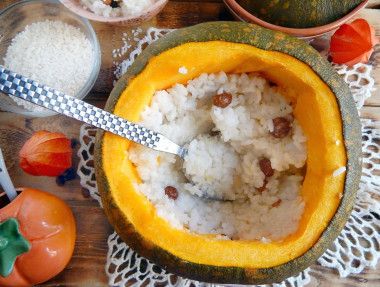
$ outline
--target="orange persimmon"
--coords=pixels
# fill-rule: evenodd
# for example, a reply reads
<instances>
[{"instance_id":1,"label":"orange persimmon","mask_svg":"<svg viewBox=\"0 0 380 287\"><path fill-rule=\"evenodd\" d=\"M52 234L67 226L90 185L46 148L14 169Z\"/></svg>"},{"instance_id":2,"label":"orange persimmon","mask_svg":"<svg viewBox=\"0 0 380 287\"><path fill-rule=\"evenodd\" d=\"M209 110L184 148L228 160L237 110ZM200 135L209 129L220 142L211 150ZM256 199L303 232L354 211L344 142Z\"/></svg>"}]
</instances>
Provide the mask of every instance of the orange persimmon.
<instances>
[{"instance_id":1,"label":"orange persimmon","mask_svg":"<svg viewBox=\"0 0 380 287\"><path fill-rule=\"evenodd\" d=\"M358 63L367 63L373 51L373 47L379 42L379 38L375 37L375 29L369 25L367 21L363 19L357 19L351 23L342 25L333 35L331 38L330 49L330 53L332 57L332 61L339 64L346 64L348 67Z\"/></svg>"},{"instance_id":2,"label":"orange persimmon","mask_svg":"<svg viewBox=\"0 0 380 287\"><path fill-rule=\"evenodd\" d=\"M66 203L56 196L40 190L29 188L21 188L22 192L11 203L0 209L0 222L3 223L8 220L18 221L20 236L24 237L29 243L29 250L16 257L11 268L9 275L5 276L0 275L0 286L6 287L15 286L19 287L35 285L48 280L62 271L68 263L74 250L76 229L74 218L70 209ZM12 241L2 245L11 245Z\"/></svg>"},{"instance_id":3,"label":"orange persimmon","mask_svg":"<svg viewBox=\"0 0 380 287\"><path fill-rule=\"evenodd\" d=\"M72 156L71 141L61 133L57 132L51 132L42 130L33 134L33 136L27 141L19 152L20 166L26 172L33 175L57 176L61 174L72 165L72 161L71 156Z\"/></svg>"}]
</instances>

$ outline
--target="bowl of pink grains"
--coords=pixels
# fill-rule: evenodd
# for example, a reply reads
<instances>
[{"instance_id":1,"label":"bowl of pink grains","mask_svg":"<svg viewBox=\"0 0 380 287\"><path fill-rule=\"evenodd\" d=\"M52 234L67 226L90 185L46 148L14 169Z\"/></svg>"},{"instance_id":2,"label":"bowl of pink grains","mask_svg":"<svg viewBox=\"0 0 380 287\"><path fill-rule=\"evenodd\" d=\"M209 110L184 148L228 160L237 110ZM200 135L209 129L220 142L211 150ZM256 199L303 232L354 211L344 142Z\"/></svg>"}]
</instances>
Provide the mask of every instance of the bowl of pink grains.
<instances>
[{"instance_id":1,"label":"bowl of pink grains","mask_svg":"<svg viewBox=\"0 0 380 287\"><path fill-rule=\"evenodd\" d=\"M66 7L81 16L91 20L107 23L111 25L126 26L135 26L154 17L164 8L168 1L169 0L60 0Z\"/></svg>"},{"instance_id":2,"label":"bowl of pink grains","mask_svg":"<svg viewBox=\"0 0 380 287\"><path fill-rule=\"evenodd\" d=\"M12 71L42 83L47 86L81 100L90 92L98 77L101 61L101 55L100 46L96 35L89 21L79 16L68 9L57 0L24 0L6 8L0 12L0 65ZM41 117L55 115L55 112L14 97L0 93L0 109L10 112L31 116Z\"/></svg>"}]
</instances>

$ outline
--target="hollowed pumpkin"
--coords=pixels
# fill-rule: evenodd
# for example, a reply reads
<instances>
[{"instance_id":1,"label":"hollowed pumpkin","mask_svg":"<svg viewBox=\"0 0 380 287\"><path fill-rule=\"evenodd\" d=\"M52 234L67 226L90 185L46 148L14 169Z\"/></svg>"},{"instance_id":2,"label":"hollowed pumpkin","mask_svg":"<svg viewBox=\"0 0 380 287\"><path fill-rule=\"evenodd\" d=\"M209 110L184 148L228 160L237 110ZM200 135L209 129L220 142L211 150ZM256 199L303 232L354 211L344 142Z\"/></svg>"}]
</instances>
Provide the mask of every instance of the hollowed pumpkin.
<instances>
[{"instance_id":1,"label":"hollowed pumpkin","mask_svg":"<svg viewBox=\"0 0 380 287\"><path fill-rule=\"evenodd\" d=\"M302 195L305 202L305 210L299 225L298 231L279 242L264 243L260 241L219 240L213 235L201 235L173 228L156 214L154 206L136 189L136 183L140 181L134 167L125 154L130 145L129 141L115 135L99 131L97 135L95 168L99 189L106 214L115 229L124 241L138 253L164 268L179 275L203 281L223 283L258 284L276 282L297 274L317 260L339 234L350 214L354 202L361 171L361 134L359 118L352 96L346 84L325 59L309 45L287 35L248 24L235 22L212 22L177 30L156 41L144 50L127 72L117 83L107 103L106 109L129 120L137 122L144 107L149 104L155 90L167 89L175 83L183 83L204 73L215 73L222 71L230 73L257 72L278 86L292 104L295 116L307 137L307 170L302 189ZM346 166L346 172L334 177L334 171ZM188 74L178 73L181 67L186 67Z\"/></svg>"}]
</instances>

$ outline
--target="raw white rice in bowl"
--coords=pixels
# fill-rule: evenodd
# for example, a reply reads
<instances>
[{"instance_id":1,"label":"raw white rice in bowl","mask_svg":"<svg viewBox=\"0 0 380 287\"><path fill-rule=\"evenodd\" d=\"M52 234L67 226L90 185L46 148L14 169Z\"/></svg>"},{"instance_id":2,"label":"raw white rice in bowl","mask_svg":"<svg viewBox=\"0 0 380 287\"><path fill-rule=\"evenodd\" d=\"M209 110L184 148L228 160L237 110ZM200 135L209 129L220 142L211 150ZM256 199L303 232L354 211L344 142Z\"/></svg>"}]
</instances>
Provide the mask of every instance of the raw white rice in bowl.
<instances>
[{"instance_id":1,"label":"raw white rice in bowl","mask_svg":"<svg viewBox=\"0 0 380 287\"><path fill-rule=\"evenodd\" d=\"M169 89L156 92L150 105L142 112L140 124L163 134L180 145L188 145L188 153L184 161L175 155L158 152L136 144L131 145L127 155L135 166L138 174L142 181L137 187L155 206L157 214L176 228L202 234L216 234L227 240L260 240L264 242L280 240L297 231L299 222L304 210L304 203L300 192L303 182L307 155L306 146L306 139L301 128L292 114L292 107L278 91L276 87L256 74L226 74L221 72L217 74L204 74L190 81L186 85L176 84ZM225 95L229 98L226 106L220 105L216 99L217 95ZM209 198L204 197L205 191Z\"/></svg>"}]
</instances>

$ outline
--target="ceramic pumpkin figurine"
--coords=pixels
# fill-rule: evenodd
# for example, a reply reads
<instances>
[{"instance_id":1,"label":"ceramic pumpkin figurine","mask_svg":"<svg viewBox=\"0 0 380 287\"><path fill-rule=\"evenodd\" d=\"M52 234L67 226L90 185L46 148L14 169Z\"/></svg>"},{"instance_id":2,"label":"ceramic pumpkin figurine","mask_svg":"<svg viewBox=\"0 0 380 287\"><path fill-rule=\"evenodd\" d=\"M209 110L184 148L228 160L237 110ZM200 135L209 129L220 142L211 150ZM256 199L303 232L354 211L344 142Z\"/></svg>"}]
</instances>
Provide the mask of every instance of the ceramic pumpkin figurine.
<instances>
[{"instance_id":1,"label":"ceramic pumpkin figurine","mask_svg":"<svg viewBox=\"0 0 380 287\"><path fill-rule=\"evenodd\" d=\"M31 286L46 281L55 276L62 271L69 261L72 255L74 247L76 230L74 218L70 209L65 202L56 196L43 191L31 188L22 188L20 194L11 202L0 210L0 286Z\"/></svg>"}]
</instances>

